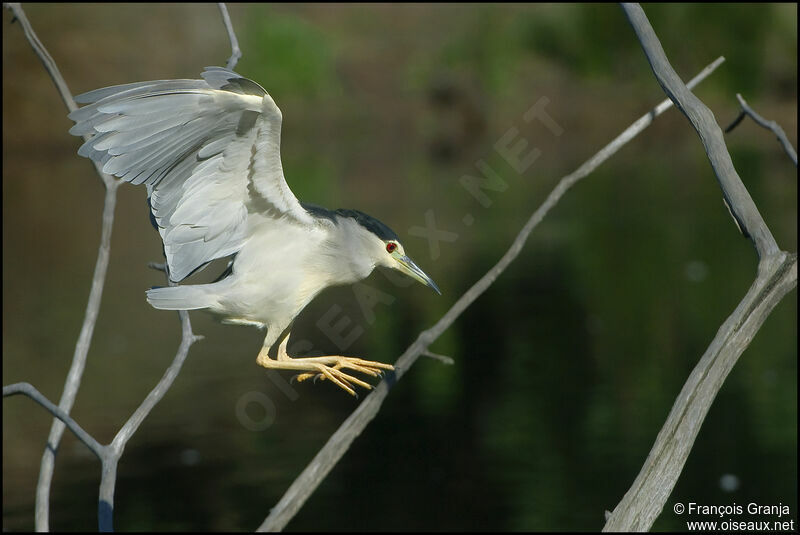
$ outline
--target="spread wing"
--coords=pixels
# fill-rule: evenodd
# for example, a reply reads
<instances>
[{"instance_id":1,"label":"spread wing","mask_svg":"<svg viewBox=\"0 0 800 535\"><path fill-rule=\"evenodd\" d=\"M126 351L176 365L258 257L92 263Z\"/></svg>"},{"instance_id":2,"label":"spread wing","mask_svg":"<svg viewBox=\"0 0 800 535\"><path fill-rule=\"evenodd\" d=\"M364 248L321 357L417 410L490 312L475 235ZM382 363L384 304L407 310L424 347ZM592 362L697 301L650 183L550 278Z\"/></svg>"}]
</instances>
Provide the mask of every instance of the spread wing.
<instances>
[{"instance_id":1,"label":"spread wing","mask_svg":"<svg viewBox=\"0 0 800 535\"><path fill-rule=\"evenodd\" d=\"M100 163L104 171L133 184L145 184L148 189L150 207L163 241L171 279L178 282L211 260L238 252L246 239L248 215L256 212L272 218L304 225L314 225L314 219L300 204L285 182L280 157L281 112L269 94L258 84L224 68L208 66L202 74L202 80L162 80L121 85L95 90L77 97L76 102L89 104L68 115L76 124L69 130L73 135L91 135L77 153Z\"/></svg>"}]
</instances>

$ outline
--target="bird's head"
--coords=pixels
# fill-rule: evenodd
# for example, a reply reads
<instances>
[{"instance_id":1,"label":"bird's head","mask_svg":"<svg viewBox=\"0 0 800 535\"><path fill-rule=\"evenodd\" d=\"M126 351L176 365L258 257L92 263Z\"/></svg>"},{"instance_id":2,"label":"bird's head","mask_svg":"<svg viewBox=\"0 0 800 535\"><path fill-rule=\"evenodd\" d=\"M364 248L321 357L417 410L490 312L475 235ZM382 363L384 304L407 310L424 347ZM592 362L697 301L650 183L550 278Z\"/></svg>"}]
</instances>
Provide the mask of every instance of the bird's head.
<instances>
[{"instance_id":1,"label":"bird's head","mask_svg":"<svg viewBox=\"0 0 800 535\"><path fill-rule=\"evenodd\" d=\"M380 265L399 271L427 286L431 288L441 295L441 291L431 278L405 254L402 244L396 239L383 240L383 249L384 253L380 256L383 260Z\"/></svg>"},{"instance_id":2,"label":"bird's head","mask_svg":"<svg viewBox=\"0 0 800 535\"><path fill-rule=\"evenodd\" d=\"M361 229L361 247L366 249L366 254L370 257L375 266L381 266L398 271L431 288L441 295L441 291L431 278L412 260L406 254L397 234L392 231L387 225L368 215L355 210L336 210L337 215L352 219Z\"/></svg>"}]
</instances>

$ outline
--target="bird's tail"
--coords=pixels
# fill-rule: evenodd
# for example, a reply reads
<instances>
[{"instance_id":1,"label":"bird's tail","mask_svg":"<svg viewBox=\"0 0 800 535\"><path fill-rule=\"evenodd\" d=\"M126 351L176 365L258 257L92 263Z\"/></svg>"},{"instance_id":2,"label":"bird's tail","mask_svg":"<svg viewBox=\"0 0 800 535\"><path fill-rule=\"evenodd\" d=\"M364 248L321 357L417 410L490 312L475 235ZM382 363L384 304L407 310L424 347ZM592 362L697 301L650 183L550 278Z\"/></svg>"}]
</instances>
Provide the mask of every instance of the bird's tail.
<instances>
[{"instance_id":1,"label":"bird's tail","mask_svg":"<svg viewBox=\"0 0 800 535\"><path fill-rule=\"evenodd\" d=\"M207 308L216 304L216 299L213 293L208 290L204 285L191 285L187 286L161 287L149 289L146 293L148 302L155 308L165 310L191 310Z\"/></svg>"}]
</instances>

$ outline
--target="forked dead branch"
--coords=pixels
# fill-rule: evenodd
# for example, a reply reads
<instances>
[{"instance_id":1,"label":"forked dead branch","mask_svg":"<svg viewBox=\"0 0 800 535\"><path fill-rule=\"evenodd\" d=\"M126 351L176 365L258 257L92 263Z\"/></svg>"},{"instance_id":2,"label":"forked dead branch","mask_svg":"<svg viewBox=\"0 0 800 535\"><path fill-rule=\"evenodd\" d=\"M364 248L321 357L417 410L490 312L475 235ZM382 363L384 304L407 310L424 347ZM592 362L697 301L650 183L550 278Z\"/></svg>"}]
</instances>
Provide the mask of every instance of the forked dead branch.
<instances>
[{"instance_id":1,"label":"forked dead branch","mask_svg":"<svg viewBox=\"0 0 800 535\"><path fill-rule=\"evenodd\" d=\"M752 340L771 311L797 283L797 256L780 250L734 167L720 128L710 110L682 82L670 64L663 49L642 8L637 4L623 4L623 8L638 38L658 82L670 98L687 117L701 139L723 193L724 198L738 229L751 240L759 256L758 273L749 290L732 314L727 318L686 382L657 438L645 463L632 486L608 518L604 531L648 531L661 512L675 485L710 407L732 368Z\"/></svg>"}]
</instances>

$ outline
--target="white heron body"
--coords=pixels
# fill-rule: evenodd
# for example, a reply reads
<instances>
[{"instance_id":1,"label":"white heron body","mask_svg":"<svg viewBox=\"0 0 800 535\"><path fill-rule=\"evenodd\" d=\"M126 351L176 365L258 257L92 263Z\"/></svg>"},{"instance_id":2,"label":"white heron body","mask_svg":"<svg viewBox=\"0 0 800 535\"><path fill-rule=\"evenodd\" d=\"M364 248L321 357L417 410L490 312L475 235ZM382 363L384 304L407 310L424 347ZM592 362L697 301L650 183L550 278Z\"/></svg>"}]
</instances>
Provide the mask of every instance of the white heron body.
<instances>
[{"instance_id":1,"label":"white heron body","mask_svg":"<svg viewBox=\"0 0 800 535\"><path fill-rule=\"evenodd\" d=\"M268 329L264 346L271 347L291 322L319 292L330 286L349 284L367 277L381 261L381 257L349 256L336 243L376 240L373 235L348 218L340 218L337 225L328 220L321 221L317 226L303 227L287 222L276 222L269 218L251 217L249 224L257 227L248 229L249 238L244 242L231 267L230 275L214 283L199 285L186 285L168 288L158 288L148 291L148 301L156 308L170 310L184 310L205 309L218 316L226 323L250 325ZM343 233L353 234L355 237L342 237Z\"/></svg>"},{"instance_id":2,"label":"white heron body","mask_svg":"<svg viewBox=\"0 0 800 535\"><path fill-rule=\"evenodd\" d=\"M258 84L222 67L207 67L200 80L162 80L121 85L95 90L75 98L79 102L90 104L69 114L76 123L70 133L90 136L78 153L103 165L103 171L126 181L147 186L153 221L162 238L170 279L178 283L214 259L235 255L224 278L210 284L155 288L147 291L147 299L155 308L173 310L207 309L226 322L251 325L268 329L258 361L263 366L299 370L316 370L353 394L350 382L367 385L341 371L343 367L369 374L388 365L344 357L291 359L284 350L293 320L323 288L362 280L380 265L401 271L438 291L433 281L406 256L396 234L380 221L355 210L330 210L300 203L286 184L280 157L282 114L269 94ZM276 362L266 355L284 333Z\"/></svg>"}]
</instances>

